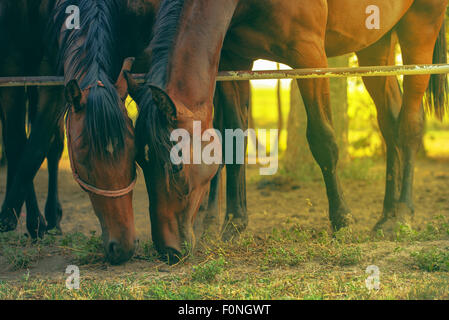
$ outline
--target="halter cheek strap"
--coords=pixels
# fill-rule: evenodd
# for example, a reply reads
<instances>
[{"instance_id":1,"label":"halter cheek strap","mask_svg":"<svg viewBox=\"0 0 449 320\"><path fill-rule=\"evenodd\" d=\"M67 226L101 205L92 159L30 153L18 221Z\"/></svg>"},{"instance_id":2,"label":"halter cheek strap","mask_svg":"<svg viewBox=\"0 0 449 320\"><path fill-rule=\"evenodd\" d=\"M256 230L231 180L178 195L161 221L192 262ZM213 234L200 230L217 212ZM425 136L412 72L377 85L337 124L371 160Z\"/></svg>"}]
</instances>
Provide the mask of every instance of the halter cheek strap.
<instances>
[{"instance_id":1,"label":"halter cheek strap","mask_svg":"<svg viewBox=\"0 0 449 320\"><path fill-rule=\"evenodd\" d=\"M67 143L69 158L73 176L75 180L80 186L84 190L91 193L105 197L112 198L116 198L124 196L130 193L134 189L137 179L136 174L135 177L129 186L123 189L119 190L106 190L98 188L82 180L77 172L76 167L74 163L73 156L73 152L71 146L71 141L69 124L70 124L69 117L70 119L71 110L69 110L66 119L66 127Z\"/></svg>"}]
</instances>

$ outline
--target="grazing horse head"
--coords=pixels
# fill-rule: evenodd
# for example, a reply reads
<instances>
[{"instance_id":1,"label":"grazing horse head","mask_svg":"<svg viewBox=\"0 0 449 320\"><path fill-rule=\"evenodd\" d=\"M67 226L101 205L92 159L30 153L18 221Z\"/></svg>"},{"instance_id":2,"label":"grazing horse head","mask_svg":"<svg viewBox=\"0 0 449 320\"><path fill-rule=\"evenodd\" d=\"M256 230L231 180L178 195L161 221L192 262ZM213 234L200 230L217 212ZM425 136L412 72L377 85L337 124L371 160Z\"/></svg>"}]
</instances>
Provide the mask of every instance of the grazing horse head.
<instances>
[{"instance_id":1,"label":"grazing horse head","mask_svg":"<svg viewBox=\"0 0 449 320\"><path fill-rule=\"evenodd\" d=\"M89 195L92 205L101 225L106 257L112 264L118 264L130 259L134 253L136 241L132 201L132 191L136 177L134 135L133 125L127 114L124 103L127 96L127 84L123 76L124 71L130 71L134 59L126 59L121 72L116 67L119 60L117 39L119 15L122 0L98 1L87 0L71 1L62 0L57 8L54 21L60 52L60 62L63 67L66 81L65 93L69 108L66 121L68 146L74 178ZM75 4L79 6L81 18L81 28L68 30L65 23L67 5Z\"/></svg>"},{"instance_id":2,"label":"grazing horse head","mask_svg":"<svg viewBox=\"0 0 449 320\"><path fill-rule=\"evenodd\" d=\"M188 81L177 82L178 78L172 74L178 71L176 63L178 59L172 54L179 48L195 48L190 44L176 45L177 33L184 5L182 0L162 1L153 32L153 37L149 49L152 59L152 65L143 85L139 86L125 73L130 90L130 94L139 106L140 111L136 126L136 147L138 151L137 159L144 172L150 201L150 212L153 241L158 252L171 263L175 263L195 246L195 237L193 231L194 222L199 208L209 191L210 182L217 172L221 158L221 143L213 128L213 95L215 84L215 76L218 66L219 48L214 49L216 57L204 63L206 69L196 69L190 74L192 78L204 77L208 85L191 88ZM172 154L179 141L180 129L191 141L181 156L190 156L190 161L179 163L172 160ZM207 142L197 141L196 146L204 147L212 143L219 147L213 150L213 158L220 161L194 161L197 156L201 157L204 149L195 148L195 133ZM197 56L200 61L206 56ZM184 90L185 95L178 94ZM194 126L200 124L200 128Z\"/></svg>"},{"instance_id":3,"label":"grazing horse head","mask_svg":"<svg viewBox=\"0 0 449 320\"><path fill-rule=\"evenodd\" d=\"M176 106L168 95L161 89L146 85L136 86L128 73L130 94L139 106L140 112L136 128L136 147L138 151L137 159L144 172L150 200L150 212L153 241L158 252L170 263L175 263L194 248L196 240L193 231L194 222L199 208L209 191L211 179L215 176L220 163L194 163L193 154L198 154L194 144L195 132L217 146L211 153L214 159L222 159L220 139L212 128L212 119L200 122L204 128L194 127L194 118L191 112L180 104ZM191 155L189 163L173 161L173 154L178 152L176 139L182 136L192 143L187 144L187 151L183 150L182 157L186 154ZM202 151L206 145L206 142L200 142ZM172 135L180 128L182 133Z\"/></svg>"},{"instance_id":4,"label":"grazing horse head","mask_svg":"<svg viewBox=\"0 0 449 320\"><path fill-rule=\"evenodd\" d=\"M134 252L136 239L135 234L132 200L132 190L136 181L134 135L132 121L128 118L124 102L127 95L123 80L122 71L117 83L109 88L102 82L96 83L84 89L80 88L77 80L71 80L66 86L66 98L70 106L66 120L68 147L72 169L75 179L85 191L87 191L102 228L102 234L107 257L112 263L117 264L128 260ZM117 111L114 116L108 114L94 116L96 111L101 112L105 102L110 103ZM119 99L108 101L107 97L117 97L115 90L120 94ZM111 123L109 127L100 128L107 123ZM121 134L115 134L115 130L121 130Z\"/></svg>"}]
</instances>

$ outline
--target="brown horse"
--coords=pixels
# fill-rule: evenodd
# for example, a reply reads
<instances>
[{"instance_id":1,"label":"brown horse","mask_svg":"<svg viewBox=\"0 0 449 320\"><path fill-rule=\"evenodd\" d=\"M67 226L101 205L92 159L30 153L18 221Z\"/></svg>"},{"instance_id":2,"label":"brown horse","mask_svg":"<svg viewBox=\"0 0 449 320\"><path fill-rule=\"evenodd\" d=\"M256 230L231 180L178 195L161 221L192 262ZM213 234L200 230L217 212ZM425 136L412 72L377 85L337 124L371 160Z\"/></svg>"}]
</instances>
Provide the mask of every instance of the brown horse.
<instances>
[{"instance_id":1,"label":"brown horse","mask_svg":"<svg viewBox=\"0 0 449 320\"><path fill-rule=\"evenodd\" d=\"M132 201L132 191L136 181L134 129L125 107L125 100L128 94L127 83L123 77L124 71L130 72L134 59L126 59L120 72L120 63L125 54L143 54L143 59L141 64L148 60L143 51L147 42L137 40L150 38L151 29L142 29L140 23L151 24L155 14L155 1L95 0L59 0L55 9L52 30L58 43L61 67L62 65L66 84L65 95L69 105L66 123L69 154L75 179L88 194L101 225L105 250L108 260L114 264L119 264L131 258L135 249L136 241ZM66 9L71 5L77 5L80 11L81 23L80 28L68 29L65 22L67 18ZM138 31L130 37L131 31Z\"/></svg>"},{"instance_id":2,"label":"brown horse","mask_svg":"<svg viewBox=\"0 0 449 320\"><path fill-rule=\"evenodd\" d=\"M386 65L394 62L395 36L399 40L405 64L425 64L445 62L446 52L443 23L448 0L364 0L356 1L334 0L216 0L166 0L161 4L151 45L153 63L144 85L133 92L142 110L135 130L138 152L149 188L153 236L157 249L174 259L182 253L184 245L193 246L195 241L192 228L199 207L218 168L217 164L173 165L170 160L170 151L173 145L169 135L173 129L182 128L192 133L192 120L201 121L203 131L212 127L213 102L216 74L219 69L249 69L254 60L261 58L282 62L294 68L327 67L327 57L356 52L361 65ZM366 78L365 83L377 106L380 126L387 145L387 178L383 217L376 227L390 231L397 221L408 221L413 214L412 189L415 154L419 146L423 125L423 97L429 85L430 76L405 76L403 96L395 77ZM308 117L307 136L312 153L322 170L328 196L330 220L334 229L347 226L352 219L341 189L337 173L338 151L332 126L329 96L329 81L325 79L298 80ZM224 128L246 127L245 107L248 99L248 84L227 83L218 85L217 94L226 97L219 106ZM233 171L243 183L226 188L235 195L234 204L227 203L227 221L236 227L225 231L239 231L245 228L247 221L244 187L244 168ZM430 106L439 116L443 114L447 87L445 77L432 77ZM367 7L376 5L380 13L380 29L367 28Z\"/></svg>"},{"instance_id":3,"label":"brown horse","mask_svg":"<svg viewBox=\"0 0 449 320\"><path fill-rule=\"evenodd\" d=\"M8 164L6 193L0 216L0 232L14 230L17 225L23 203L26 203L27 215L26 224L31 238L42 237L45 231L55 229L60 230L62 211L58 197L57 182L59 160L63 149L62 115L63 99L63 90L59 88L41 87L43 88L0 88L0 105L4 144ZM38 1L22 0L11 1L0 0L0 76L18 76L55 75L56 65L51 58L54 52L43 37L55 0L42 0ZM49 176L48 194L45 210L45 221L41 214L37 202L33 182L34 176L47 156ZM26 132L26 105L28 101L28 117L31 121L31 131L28 139Z\"/></svg>"}]
</instances>

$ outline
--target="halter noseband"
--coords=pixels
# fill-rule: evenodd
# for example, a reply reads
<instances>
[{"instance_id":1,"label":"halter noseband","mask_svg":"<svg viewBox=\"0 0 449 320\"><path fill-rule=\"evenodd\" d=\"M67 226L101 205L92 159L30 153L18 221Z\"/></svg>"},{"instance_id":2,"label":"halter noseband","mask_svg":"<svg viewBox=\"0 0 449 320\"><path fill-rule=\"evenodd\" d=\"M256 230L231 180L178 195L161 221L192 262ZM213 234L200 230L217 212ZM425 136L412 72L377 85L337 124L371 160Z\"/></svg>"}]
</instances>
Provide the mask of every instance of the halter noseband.
<instances>
[{"instance_id":1,"label":"halter noseband","mask_svg":"<svg viewBox=\"0 0 449 320\"><path fill-rule=\"evenodd\" d=\"M137 179L136 174L135 177L129 186L123 189L117 190L106 190L98 188L82 180L77 172L75 164L74 165L73 154L71 146L70 126L69 128L70 121L69 121L71 110L68 110L66 121L66 125L67 145L70 162L71 167L73 176L75 180L80 186L84 190L91 193L105 197L112 198L116 198L124 196L130 193L134 189ZM85 90L89 89L95 85L102 87L104 87L103 83L99 80L97 83L86 88Z\"/></svg>"}]
</instances>

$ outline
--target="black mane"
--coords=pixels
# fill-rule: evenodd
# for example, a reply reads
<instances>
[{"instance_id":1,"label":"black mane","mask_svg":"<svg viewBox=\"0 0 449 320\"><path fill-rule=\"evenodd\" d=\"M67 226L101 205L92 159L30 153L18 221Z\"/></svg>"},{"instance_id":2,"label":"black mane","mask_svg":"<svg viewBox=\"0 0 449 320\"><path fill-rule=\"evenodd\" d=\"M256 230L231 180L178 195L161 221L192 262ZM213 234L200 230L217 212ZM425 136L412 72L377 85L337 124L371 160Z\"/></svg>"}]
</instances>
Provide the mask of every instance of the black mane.
<instances>
[{"instance_id":1,"label":"black mane","mask_svg":"<svg viewBox=\"0 0 449 320\"><path fill-rule=\"evenodd\" d=\"M174 183L175 174L181 170L182 166L173 165L170 158L170 152L174 144L170 139L171 132L174 124L169 122L166 116L157 105L153 97L151 86L155 86L163 90L167 87L171 55L172 54L178 32L178 28L184 7L184 0L163 0L160 7L155 23L152 40L150 44L151 56L152 63L150 70L146 75L145 82L137 94L136 101L140 108L140 112L136 125L136 142L140 152L144 151L148 152L149 159L153 164L162 167L168 179L167 184L168 190L171 184L178 194L182 194L181 186ZM140 155L142 159L146 155Z\"/></svg>"},{"instance_id":2,"label":"black mane","mask_svg":"<svg viewBox=\"0 0 449 320\"><path fill-rule=\"evenodd\" d=\"M123 150L127 129L125 117L119 106L119 99L114 84L114 79L118 76L120 63L119 59L117 38L120 8L121 10L122 0L59 0L55 8L53 20L50 27L50 35L59 45L59 66L64 69L65 83L76 78L80 83L81 89L91 88L87 101L84 134L85 139L92 151L91 154L105 159L110 155L107 151L108 145L113 144L116 156ZM64 25L68 15L65 9L71 5L77 5L80 10L80 29L67 30ZM98 86L99 81L105 86Z\"/></svg>"},{"instance_id":3,"label":"black mane","mask_svg":"<svg viewBox=\"0 0 449 320\"><path fill-rule=\"evenodd\" d=\"M150 48L152 55L152 64L149 72L146 76L146 82L156 86L164 90L168 80L168 76L171 56L178 31L178 27L184 6L184 0L162 0L153 31L153 37L150 44Z\"/></svg>"}]
</instances>

